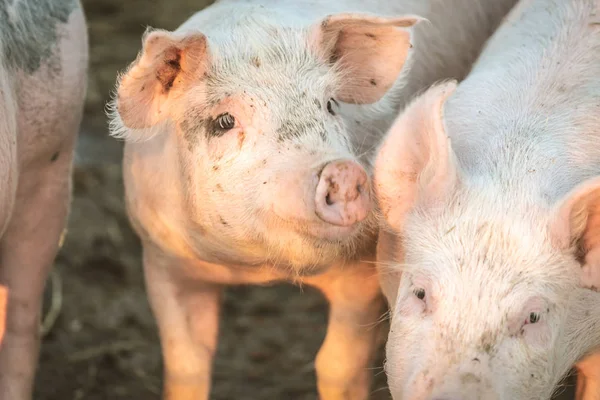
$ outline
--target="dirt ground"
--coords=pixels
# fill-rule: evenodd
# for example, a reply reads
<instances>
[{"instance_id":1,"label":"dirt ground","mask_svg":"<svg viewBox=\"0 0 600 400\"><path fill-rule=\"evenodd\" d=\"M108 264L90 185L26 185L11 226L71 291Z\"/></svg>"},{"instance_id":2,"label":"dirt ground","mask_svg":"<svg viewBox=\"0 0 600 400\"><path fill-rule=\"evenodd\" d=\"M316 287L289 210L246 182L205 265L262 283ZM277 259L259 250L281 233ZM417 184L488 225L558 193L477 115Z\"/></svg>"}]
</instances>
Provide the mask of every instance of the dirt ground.
<instances>
[{"instance_id":1,"label":"dirt ground","mask_svg":"<svg viewBox=\"0 0 600 400\"><path fill-rule=\"evenodd\" d=\"M67 240L56 261L54 278L46 293L45 312L51 309L52 301L63 300L59 315L51 330L43 339L39 371L34 396L35 400L102 399L152 400L160 398L162 368L157 333L145 295L140 257L140 246L125 217L120 166L121 144L107 137L106 119L103 110L114 84L116 73L133 60L140 47L141 36L146 26L174 29L187 17L211 2L200 0L84 0L89 27L91 57L88 95L74 179L74 199ZM224 299L219 346L214 369L212 400L259 400L316 399L313 359L324 336L328 308L319 294L307 287L303 291L288 285L269 287L241 287L228 290ZM380 351L374 371L376 376L371 399L390 399L381 367L384 354Z\"/></svg>"}]
</instances>

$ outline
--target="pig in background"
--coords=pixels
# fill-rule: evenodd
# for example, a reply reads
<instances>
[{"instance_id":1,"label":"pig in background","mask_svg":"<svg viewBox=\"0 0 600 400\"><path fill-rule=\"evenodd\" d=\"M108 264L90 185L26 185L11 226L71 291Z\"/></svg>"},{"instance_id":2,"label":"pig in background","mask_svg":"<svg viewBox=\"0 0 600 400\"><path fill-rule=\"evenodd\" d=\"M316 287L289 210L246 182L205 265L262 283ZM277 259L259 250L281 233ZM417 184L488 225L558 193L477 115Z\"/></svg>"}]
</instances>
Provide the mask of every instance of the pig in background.
<instances>
[{"instance_id":1,"label":"pig in background","mask_svg":"<svg viewBox=\"0 0 600 400\"><path fill-rule=\"evenodd\" d=\"M80 3L75 0L0 2L0 285L8 289L8 300L0 302L2 308L6 307L6 331L0 346L0 399L23 400L31 398L31 392L38 359L41 300L46 278L58 250L69 210L71 194L71 173L74 148L82 114L85 94L88 50L86 26Z\"/></svg>"},{"instance_id":2,"label":"pig in background","mask_svg":"<svg viewBox=\"0 0 600 400\"><path fill-rule=\"evenodd\" d=\"M378 248L384 292L393 309L387 348L386 372L393 399L419 400L450 399L547 400L570 367L600 347L600 295L594 289L599 288L600 239L600 0L525 0L518 4L490 41L469 76L457 87L453 81L436 85L415 100L396 120L382 145L375 164L376 189L385 219ZM598 355L579 364L578 399L598 399L600 395Z\"/></svg>"},{"instance_id":3,"label":"pig in background","mask_svg":"<svg viewBox=\"0 0 600 400\"><path fill-rule=\"evenodd\" d=\"M515 1L486 1L424 2L350 1L328 2L298 1L221 1L194 16L174 32L152 30L143 39L143 51L119 81L111 122L113 136L125 139L124 175L129 216L143 243L146 285L159 328L165 364L165 398L208 398L212 360L216 347L220 296L225 285L289 280L319 287L331 304L328 333L316 360L319 393L322 399L367 399L371 375L368 366L375 348L376 328L383 306L374 264L375 231L367 160L381 133L387 128L403 100L441 77L464 77L485 40ZM414 45L413 69L403 69ZM421 15L432 22L419 24L410 36Z\"/></svg>"}]
</instances>

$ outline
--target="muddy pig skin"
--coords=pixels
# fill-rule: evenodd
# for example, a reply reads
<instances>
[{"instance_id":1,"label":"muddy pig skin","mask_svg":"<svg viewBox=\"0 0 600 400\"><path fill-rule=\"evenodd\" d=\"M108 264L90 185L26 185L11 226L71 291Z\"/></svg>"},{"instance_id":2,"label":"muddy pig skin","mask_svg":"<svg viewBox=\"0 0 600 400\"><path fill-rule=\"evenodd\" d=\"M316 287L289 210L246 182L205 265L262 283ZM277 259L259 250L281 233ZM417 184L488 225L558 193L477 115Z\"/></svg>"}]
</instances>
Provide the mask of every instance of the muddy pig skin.
<instances>
[{"instance_id":1,"label":"muddy pig skin","mask_svg":"<svg viewBox=\"0 0 600 400\"><path fill-rule=\"evenodd\" d=\"M141 53L119 80L111 116L112 135L125 140L124 174L128 212L133 225L142 240L147 289L160 332L165 368L165 399L207 399L210 391L211 367L218 334L219 299L225 284L264 284L285 279L319 287L331 305L328 333L316 359L318 389L321 399L367 399L371 377L369 363L376 345L376 326L384 305L374 265L376 228L367 158L405 100L418 90L444 77L463 78L491 33L512 6L515 0L397 1L293 1L289 0L220 1L195 15L174 32L155 30L145 34Z\"/></svg>"},{"instance_id":2,"label":"muddy pig skin","mask_svg":"<svg viewBox=\"0 0 600 400\"><path fill-rule=\"evenodd\" d=\"M375 162L374 184L384 218L378 249L383 291L392 307L391 327L388 338L386 372L394 400L549 400L558 383L575 363L580 370L577 399L600 399L600 356L594 353L600 346L600 273L600 0L525 0L516 5L483 51L468 77L458 86L452 81L435 85L411 103L394 123L383 142Z\"/></svg>"},{"instance_id":3,"label":"muddy pig skin","mask_svg":"<svg viewBox=\"0 0 600 400\"><path fill-rule=\"evenodd\" d=\"M86 23L80 3L76 0L30 0L12 1L0 0L0 285L8 290L8 300L1 307L6 307L5 334L0 346L0 399L21 400L30 399L38 357L41 302L44 285L64 233L71 197L71 174L75 143L82 115L87 81L88 49Z\"/></svg>"}]
</instances>

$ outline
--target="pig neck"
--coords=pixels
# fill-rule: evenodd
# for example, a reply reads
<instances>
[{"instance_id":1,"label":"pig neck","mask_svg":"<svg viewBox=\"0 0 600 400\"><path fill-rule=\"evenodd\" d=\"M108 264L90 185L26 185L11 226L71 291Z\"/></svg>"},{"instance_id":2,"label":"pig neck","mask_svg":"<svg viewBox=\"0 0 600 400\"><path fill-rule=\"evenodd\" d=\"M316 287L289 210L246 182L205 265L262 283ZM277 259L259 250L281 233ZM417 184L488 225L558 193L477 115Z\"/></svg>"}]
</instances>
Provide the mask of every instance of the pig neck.
<instances>
[{"instance_id":1,"label":"pig neck","mask_svg":"<svg viewBox=\"0 0 600 400\"><path fill-rule=\"evenodd\" d=\"M447 131L466 180L475 185L493 186L509 196L519 193L519 197L532 199L533 203L551 204L585 179L600 174L600 55L600 2L595 0L534 0L522 3L515 9L489 43L472 72L446 104L445 113Z\"/></svg>"}]
</instances>

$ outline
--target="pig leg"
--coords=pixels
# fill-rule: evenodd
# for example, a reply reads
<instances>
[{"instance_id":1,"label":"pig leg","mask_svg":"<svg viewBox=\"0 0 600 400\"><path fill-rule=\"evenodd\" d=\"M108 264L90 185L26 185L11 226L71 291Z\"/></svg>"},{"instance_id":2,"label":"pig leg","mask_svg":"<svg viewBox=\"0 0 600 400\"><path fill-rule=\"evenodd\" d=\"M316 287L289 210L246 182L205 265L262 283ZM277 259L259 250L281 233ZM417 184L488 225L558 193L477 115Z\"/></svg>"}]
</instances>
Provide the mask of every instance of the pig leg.
<instances>
[{"instance_id":1,"label":"pig leg","mask_svg":"<svg viewBox=\"0 0 600 400\"><path fill-rule=\"evenodd\" d=\"M322 400L363 400L369 398L372 374L370 367L373 356L376 350L380 319L382 315L384 302L380 290L376 271L373 264L357 263L338 267L322 276L315 278L315 282L307 281L321 290L330 303L329 322L325 340L318 353L315 363L319 395Z\"/></svg>"},{"instance_id":2,"label":"pig leg","mask_svg":"<svg viewBox=\"0 0 600 400\"><path fill-rule=\"evenodd\" d=\"M5 286L0 285L0 347L2 344L5 330L6 318L6 307L7 303L8 291Z\"/></svg>"},{"instance_id":3,"label":"pig leg","mask_svg":"<svg viewBox=\"0 0 600 400\"><path fill-rule=\"evenodd\" d=\"M577 377L576 400L600 400L600 353L595 353L581 361L577 366L578 372Z\"/></svg>"},{"instance_id":4,"label":"pig leg","mask_svg":"<svg viewBox=\"0 0 600 400\"><path fill-rule=\"evenodd\" d=\"M71 195L71 169L75 136L71 136L51 158L38 160L42 166L22 173L19 178L16 200L10 222L0 242L0 282L9 288L6 315L6 331L0 350L0 398L4 399L19 400L30 399L38 358L41 303L46 279L58 250L61 236L65 228Z\"/></svg>"},{"instance_id":5,"label":"pig leg","mask_svg":"<svg viewBox=\"0 0 600 400\"><path fill-rule=\"evenodd\" d=\"M164 400L204 400L209 398L212 364L217 345L220 300L222 289L219 285L196 281L176 280L173 273L183 267L183 262L169 258L151 245L144 245L144 263L146 284L151 306L158 324L164 363Z\"/></svg>"}]
</instances>

